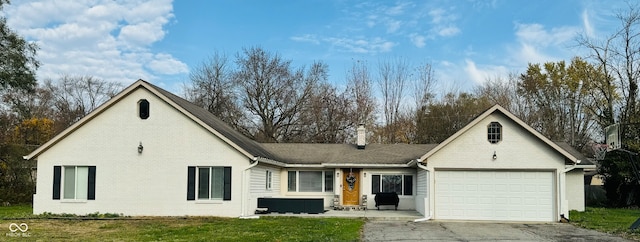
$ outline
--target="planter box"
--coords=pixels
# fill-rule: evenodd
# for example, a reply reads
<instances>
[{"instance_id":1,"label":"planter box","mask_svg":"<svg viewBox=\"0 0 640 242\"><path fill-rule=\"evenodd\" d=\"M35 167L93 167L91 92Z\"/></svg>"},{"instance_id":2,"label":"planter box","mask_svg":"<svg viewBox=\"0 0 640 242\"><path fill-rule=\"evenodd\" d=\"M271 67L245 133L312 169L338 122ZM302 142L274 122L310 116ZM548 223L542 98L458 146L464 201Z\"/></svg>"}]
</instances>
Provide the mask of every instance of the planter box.
<instances>
[{"instance_id":1,"label":"planter box","mask_svg":"<svg viewBox=\"0 0 640 242\"><path fill-rule=\"evenodd\" d=\"M321 198L258 198L258 208L266 208L267 212L286 213L305 213L316 214L324 212L324 200Z\"/></svg>"}]
</instances>

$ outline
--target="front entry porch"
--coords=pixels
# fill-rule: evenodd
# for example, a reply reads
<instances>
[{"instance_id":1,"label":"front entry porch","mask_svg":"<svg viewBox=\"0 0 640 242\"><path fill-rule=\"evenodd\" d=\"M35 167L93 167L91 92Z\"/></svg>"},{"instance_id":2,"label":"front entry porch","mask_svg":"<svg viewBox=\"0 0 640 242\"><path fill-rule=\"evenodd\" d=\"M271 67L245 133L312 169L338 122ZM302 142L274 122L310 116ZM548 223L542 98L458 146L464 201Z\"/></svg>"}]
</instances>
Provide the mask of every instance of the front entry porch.
<instances>
[{"instance_id":1,"label":"front entry porch","mask_svg":"<svg viewBox=\"0 0 640 242\"><path fill-rule=\"evenodd\" d=\"M361 189L362 183L362 179L361 168L341 168L342 175L342 179L340 179L340 183L341 193L334 196L333 203L333 210L344 211L352 211L367 210L367 195L362 194Z\"/></svg>"}]
</instances>

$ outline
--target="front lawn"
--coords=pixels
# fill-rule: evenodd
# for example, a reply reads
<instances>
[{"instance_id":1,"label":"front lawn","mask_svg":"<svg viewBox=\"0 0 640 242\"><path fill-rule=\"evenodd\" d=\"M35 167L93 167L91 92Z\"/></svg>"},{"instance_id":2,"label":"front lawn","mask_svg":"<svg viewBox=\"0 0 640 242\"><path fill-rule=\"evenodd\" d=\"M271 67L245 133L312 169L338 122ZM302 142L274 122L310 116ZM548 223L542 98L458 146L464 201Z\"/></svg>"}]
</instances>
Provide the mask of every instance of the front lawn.
<instances>
[{"instance_id":1,"label":"front lawn","mask_svg":"<svg viewBox=\"0 0 640 242\"><path fill-rule=\"evenodd\" d=\"M601 208L592 208L588 207L584 212L571 211L571 223L584 228L591 229L606 233L619 235L629 239L640 240L640 228L632 232L629 228L640 216L640 209Z\"/></svg>"},{"instance_id":2,"label":"front lawn","mask_svg":"<svg viewBox=\"0 0 640 242\"><path fill-rule=\"evenodd\" d=\"M29 240L59 241L158 241L162 240L175 241L356 241L360 239L360 232L364 224L363 219L336 218L266 217L258 219L249 219L206 217L135 217L99 218L103 216L81 217L67 217L61 218L56 215L35 216L31 214L31 206L13 206L11 207L0 207L0 240L22 241L26 238L12 237L8 228L11 223L24 223L28 225L28 232Z\"/></svg>"}]
</instances>

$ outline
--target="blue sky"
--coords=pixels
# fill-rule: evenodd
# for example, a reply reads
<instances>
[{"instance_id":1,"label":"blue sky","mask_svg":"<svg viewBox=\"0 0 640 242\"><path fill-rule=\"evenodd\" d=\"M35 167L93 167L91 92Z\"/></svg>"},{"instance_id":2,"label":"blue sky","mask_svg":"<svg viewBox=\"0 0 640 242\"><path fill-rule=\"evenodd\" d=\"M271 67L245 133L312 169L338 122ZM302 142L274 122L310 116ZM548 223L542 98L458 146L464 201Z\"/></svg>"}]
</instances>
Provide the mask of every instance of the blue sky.
<instances>
[{"instance_id":1,"label":"blue sky","mask_svg":"<svg viewBox=\"0 0 640 242\"><path fill-rule=\"evenodd\" d=\"M431 62L441 89L458 86L465 91L489 78L506 77L508 73L524 72L528 63L569 60L574 56L584 54L584 50L574 47L577 34L585 34L595 38L610 35L619 25L613 14L627 6L623 1L585 0L539 1L509 0L477 1L471 0L443 1L357 1L335 0L281 1L183 1L157 0L116 1L104 0L61 1L49 0L37 1L15 0L3 10L10 27L41 47L38 57L43 64L37 74L40 80L55 79L61 75L89 75L112 81L129 84L141 78L180 94L182 85L188 82L189 71L199 65L216 51L227 55L231 59L245 47L261 47L291 61L294 67L308 66L315 61L327 62L330 70L329 81L337 85L343 85L345 73L355 60L366 60L374 77L377 61L404 58L414 65Z\"/></svg>"}]
</instances>

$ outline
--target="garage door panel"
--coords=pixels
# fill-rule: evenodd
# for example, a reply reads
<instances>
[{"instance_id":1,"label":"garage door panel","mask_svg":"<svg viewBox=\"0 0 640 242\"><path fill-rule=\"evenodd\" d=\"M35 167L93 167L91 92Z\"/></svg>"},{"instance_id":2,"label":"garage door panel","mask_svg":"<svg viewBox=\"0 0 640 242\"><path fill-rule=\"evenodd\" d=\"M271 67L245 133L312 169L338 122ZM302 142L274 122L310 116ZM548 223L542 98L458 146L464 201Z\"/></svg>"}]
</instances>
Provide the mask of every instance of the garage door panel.
<instances>
[{"instance_id":1,"label":"garage door panel","mask_svg":"<svg viewBox=\"0 0 640 242\"><path fill-rule=\"evenodd\" d=\"M554 221L554 177L553 172L503 171L435 171L435 219L491 220L534 221Z\"/></svg>"}]
</instances>

